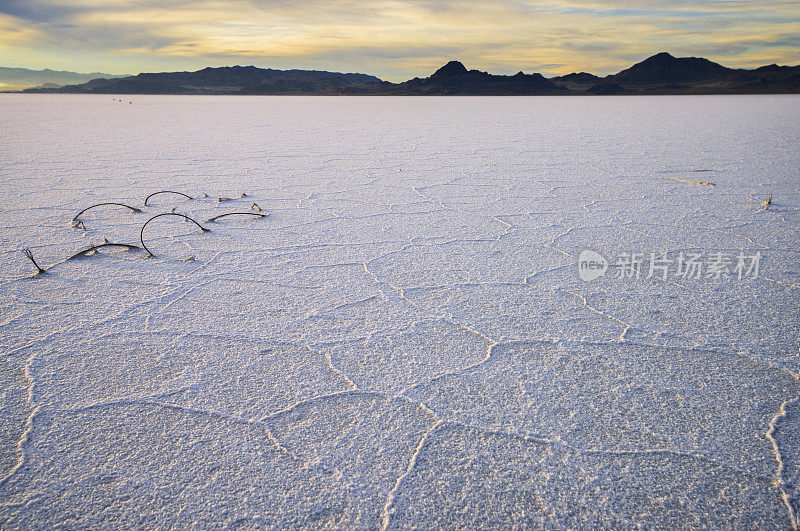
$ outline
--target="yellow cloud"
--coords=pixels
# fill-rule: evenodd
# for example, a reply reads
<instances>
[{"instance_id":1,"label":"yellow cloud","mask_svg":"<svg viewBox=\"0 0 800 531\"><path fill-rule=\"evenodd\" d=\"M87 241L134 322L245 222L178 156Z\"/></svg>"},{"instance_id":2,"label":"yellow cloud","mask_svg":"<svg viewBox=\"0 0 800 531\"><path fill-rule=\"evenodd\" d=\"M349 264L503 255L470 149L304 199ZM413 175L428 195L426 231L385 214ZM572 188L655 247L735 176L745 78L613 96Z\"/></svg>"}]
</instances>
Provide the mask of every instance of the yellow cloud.
<instances>
[{"instance_id":1,"label":"yellow cloud","mask_svg":"<svg viewBox=\"0 0 800 531\"><path fill-rule=\"evenodd\" d=\"M21 44L28 44L35 43L42 37L41 33L32 27L21 24L14 18L9 16L0 14L0 47Z\"/></svg>"}]
</instances>

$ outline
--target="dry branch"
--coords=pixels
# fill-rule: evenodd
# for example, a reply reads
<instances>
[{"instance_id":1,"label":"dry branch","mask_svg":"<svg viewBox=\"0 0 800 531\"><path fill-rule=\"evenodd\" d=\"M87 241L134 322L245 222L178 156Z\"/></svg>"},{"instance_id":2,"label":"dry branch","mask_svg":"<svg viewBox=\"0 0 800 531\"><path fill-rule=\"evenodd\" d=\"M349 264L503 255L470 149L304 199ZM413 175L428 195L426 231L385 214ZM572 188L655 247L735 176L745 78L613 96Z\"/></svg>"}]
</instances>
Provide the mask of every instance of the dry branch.
<instances>
[{"instance_id":1,"label":"dry branch","mask_svg":"<svg viewBox=\"0 0 800 531\"><path fill-rule=\"evenodd\" d=\"M224 213L206 220L207 223L215 222L217 220L224 217L234 215L248 215L262 218L267 216L269 214L265 214L254 212L232 212L228 213Z\"/></svg>"},{"instance_id":2,"label":"dry branch","mask_svg":"<svg viewBox=\"0 0 800 531\"><path fill-rule=\"evenodd\" d=\"M149 199L156 195L170 193L168 194L173 194L180 195L190 200L194 199L190 196L186 194L180 192L168 190L161 190L163 191L159 191L152 193L145 198L144 205L147 206L147 203Z\"/></svg>"},{"instance_id":3,"label":"dry branch","mask_svg":"<svg viewBox=\"0 0 800 531\"><path fill-rule=\"evenodd\" d=\"M202 232L210 232L210 229L205 228L196 221L188 216L178 213L169 212L155 215L145 222L140 231L140 239L141 247L152 257L156 256L146 247L143 239L143 235L145 227L152 221L160 217L167 216L175 216L180 217L189 221L193 223L200 228Z\"/></svg>"},{"instance_id":4,"label":"dry branch","mask_svg":"<svg viewBox=\"0 0 800 531\"><path fill-rule=\"evenodd\" d=\"M140 249L140 247L135 245L129 244L113 243L107 242L98 245L92 246L88 248L78 252L66 259L71 260L77 258L86 256L103 248L112 247L119 247L127 250Z\"/></svg>"},{"instance_id":5,"label":"dry branch","mask_svg":"<svg viewBox=\"0 0 800 531\"><path fill-rule=\"evenodd\" d=\"M95 208L95 207L111 205L115 206L119 206L127 208L134 212L141 212L141 210L135 207L134 207L120 203L114 202L104 202L102 203L96 204L88 207L84 209L74 216L72 219L73 222L77 222L80 215L91 209Z\"/></svg>"},{"instance_id":6,"label":"dry branch","mask_svg":"<svg viewBox=\"0 0 800 531\"><path fill-rule=\"evenodd\" d=\"M37 272L35 276L46 273L46 270L40 267L35 260L32 253L29 248L27 248L23 250L23 251L27 257L33 264L36 268Z\"/></svg>"}]
</instances>

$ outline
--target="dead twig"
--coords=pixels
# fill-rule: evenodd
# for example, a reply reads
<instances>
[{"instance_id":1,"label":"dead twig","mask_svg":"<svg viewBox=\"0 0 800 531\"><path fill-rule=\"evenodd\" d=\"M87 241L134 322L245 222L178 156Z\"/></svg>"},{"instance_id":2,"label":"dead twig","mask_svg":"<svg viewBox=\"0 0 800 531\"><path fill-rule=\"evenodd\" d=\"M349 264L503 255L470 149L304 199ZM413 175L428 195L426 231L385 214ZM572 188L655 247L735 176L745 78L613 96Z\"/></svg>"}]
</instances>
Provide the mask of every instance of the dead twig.
<instances>
[{"instance_id":1,"label":"dead twig","mask_svg":"<svg viewBox=\"0 0 800 531\"><path fill-rule=\"evenodd\" d=\"M174 194L182 196L190 200L194 199L186 194L180 192L168 190L162 190L152 193L145 198L144 205L148 207L148 200L156 195L169 193L170 194Z\"/></svg>"},{"instance_id":2,"label":"dead twig","mask_svg":"<svg viewBox=\"0 0 800 531\"><path fill-rule=\"evenodd\" d=\"M155 256L146 246L144 242L143 237L144 230L149 223L156 219L160 217L167 216L175 216L180 217L189 221L193 223L200 228L202 232L210 232L210 229L205 228L196 221L189 217L183 214L177 213L169 212L155 215L145 222L140 231L140 238L141 248L145 250L151 257Z\"/></svg>"},{"instance_id":3,"label":"dead twig","mask_svg":"<svg viewBox=\"0 0 800 531\"><path fill-rule=\"evenodd\" d=\"M29 248L27 248L23 250L23 251L27 257L33 264L36 268L38 272L33 276L37 276L41 274L45 274L46 270L40 267L35 260L32 253Z\"/></svg>"},{"instance_id":4,"label":"dead twig","mask_svg":"<svg viewBox=\"0 0 800 531\"><path fill-rule=\"evenodd\" d=\"M224 217L234 215L247 215L254 216L262 218L267 216L269 214L265 214L254 212L231 212L229 213L224 213L206 220L207 223L215 222L217 220Z\"/></svg>"},{"instance_id":5,"label":"dead twig","mask_svg":"<svg viewBox=\"0 0 800 531\"><path fill-rule=\"evenodd\" d=\"M759 205L763 207L760 211L764 211L768 209L770 206L772 201L772 197L770 194L770 197L766 200L764 201Z\"/></svg>"},{"instance_id":6,"label":"dead twig","mask_svg":"<svg viewBox=\"0 0 800 531\"><path fill-rule=\"evenodd\" d=\"M230 201L234 200L234 199L230 197L221 196L217 198L217 202L223 202ZM242 193L239 197L239 198L243 198L247 197L247 193Z\"/></svg>"},{"instance_id":7,"label":"dead twig","mask_svg":"<svg viewBox=\"0 0 800 531\"><path fill-rule=\"evenodd\" d=\"M250 209L253 210L260 212L262 211L261 207L256 203L255 202L251 205Z\"/></svg>"},{"instance_id":8,"label":"dead twig","mask_svg":"<svg viewBox=\"0 0 800 531\"><path fill-rule=\"evenodd\" d=\"M128 250L140 249L140 247L135 245L129 244L113 243L107 242L98 245L92 246L88 248L78 252L66 259L69 260L84 257L97 251L103 248L112 247L118 247L123 249Z\"/></svg>"},{"instance_id":9,"label":"dead twig","mask_svg":"<svg viewBox=\"0 0 800 531\"><path fill-rule=\"evenodd\" d=\"M105 202L97 204L88 207L84 209L74 216L72 219L73 222L77 222L80 215L81 215L87 211L96 207L103 206L111 205L115 206L119 206L127 208L134 212L141 212L141 210L135 207L134 207L120 203L114 202Z\"/></svg>"}]
</instances>

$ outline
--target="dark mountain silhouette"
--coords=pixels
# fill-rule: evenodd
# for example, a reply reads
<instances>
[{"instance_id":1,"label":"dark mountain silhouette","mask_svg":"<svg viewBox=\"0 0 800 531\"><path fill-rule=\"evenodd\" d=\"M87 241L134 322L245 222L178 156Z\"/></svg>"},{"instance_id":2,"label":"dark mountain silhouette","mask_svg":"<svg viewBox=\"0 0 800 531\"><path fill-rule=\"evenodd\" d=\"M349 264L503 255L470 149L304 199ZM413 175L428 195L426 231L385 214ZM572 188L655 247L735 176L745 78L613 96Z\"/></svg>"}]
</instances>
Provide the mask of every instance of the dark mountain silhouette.
<instances>
[{"instance_id":1,"label":"dark mountain silhouette","mask_svg":"<svg viewBox=\"0 0 800 531\"><path fill-rule=\"evenodd\" d=\"M706 59L693 57L677 58L666 52L662 52L646 59L618 73L601 78L591 79L590 74L573 74L551 79L555 83L575 91L590 94L734 94L757 93L800 93L800 66L786 67L771 65L752 70L742 69L732 69Z\"/></svg>"},{"instance_id":2,"label":"dark mountain silhouette","mask_svg":"<svg viewBox=\"0 0 800 531\"><path fill-rule=\"evenodd\" d=\"M592 74L584 72L574 73L550 78L550 81L560 86L565 87L571 90L583 91L600 82L602 78Z\"/></svg>"},{"instance_id":3,"label":"dark mountain silhouette","mask_svg":"<svg viewBox=\"0 0 800 531\"><path fill-rule=\"evenodd\" d=\"M699 83L722 79L730 77L734 71L719 64L703 58L688 57L684 58L676 58L665 52L661 52L614 75L608 77L614 82L621 85L647 86L671 84Z\"/></svg>"},{"instance_id":4,"label":"dark mountain silhouette","mask_svg":"<svg viewBox=\"0 0 800 531\"><path fill-rule=\"evenodd\" d=\"M336 94L341 91L374 89L383 82L379 78L363 74L348 74L320 71L263 69L252 66L232 66L234 67L207 68L194 72L145 73L119 79L96 79L87 83L62 87L56 92L125 94ZM27 92L42 92L46 90L34 89Z\"/></svg>"},{"instance_id":5,"label":"dark mountain silhouette","mask_svg":"<svg viewBox=\"0 0 800 531\"><path fill-rule=\"evenodd\" d=\"M460 61L450 61L431 75L430 77L434 79L447 79L464 75L470 73Z\"/></svg>"},{"instance_id":6,"label":"dark mountain silhouette","mask_svg":"<svg viewBox=\"0 0 800 531\"><path fill-rule=\"evenodd\" d=\"M87 83L56 88L46 87L25 90L28 92L56 92L130 94L309 94L432 95L543 95L572 94L581 95L642 94L737 94L760 93L800 93L800 66L780 66L773 64L754 69L731 69L703 58L677 58L663 51L617 73L603 77L584 72L569 74L548 79L539 74L494 75L478 70L468 70L460 61L450 61L426 78L416 78L400 83L385 82L374 76L320 71L263 69L250 66L207 68L194 72L145 73L118 79L95 79Z\"/></svg>"},{"instance_id":7,"label":"dark mountain silhouette","mask_svg":"<svg viewBox=\"0 0 800 531\"><path fill-rule=\"evenodd\" d=\"M627 89L616 83L607 81L601 81L588 87L585 91L586 94L597 95L613 95L630 93L629 89Z\"/></svg>"},{"instance_id":8,"label":"dark mountain silhouette","mask_svg":"<svg viewBox=\"0 0 800 531\"><path fill-rule=\"evenodd\" d=\"M476 70L468 70L461 62L451 61L426 78L416 78L399 84L385 83L381 86L383 92L387 94L432 95L522 95L545 94L563 94L569 91L565 88L554 85L540 74L526 74L520 72L513 76L494 75Z\"/></svg>"}]
</instances>

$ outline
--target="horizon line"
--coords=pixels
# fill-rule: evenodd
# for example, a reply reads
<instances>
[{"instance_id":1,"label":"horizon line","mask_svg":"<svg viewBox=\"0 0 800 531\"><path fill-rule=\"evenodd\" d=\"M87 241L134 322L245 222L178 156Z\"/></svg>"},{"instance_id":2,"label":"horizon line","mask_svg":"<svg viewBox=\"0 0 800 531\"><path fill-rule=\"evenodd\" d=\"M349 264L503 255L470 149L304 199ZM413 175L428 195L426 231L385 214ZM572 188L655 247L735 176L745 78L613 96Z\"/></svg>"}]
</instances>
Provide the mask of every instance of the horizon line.
<instances>
[{"instance_id":1,"label":"horizon line","mask_svg":"<svg viewBox=\"0 0 800 531\"><path fill-rule=\"evenodd\" d=\"M357 74L375 77L383 81L388 81L378 75L356 70L328 70L321 68L300 68L296 67L284 68L276 68L269 66L259 66L255 64L233 64L216 66L208 65L194 69L155 70L141 71L134 74L130 73L117 73L96 71L90 72L80 72L72 70L66 70L48 67L38 69L22 66L10 66L0 65L0 68L28 70L34 72L41 72L68 73L82 75L102 74L117 77L133 77L143 74L154 74L188 72L196 72L208 69L231 68L255 68L265 70L288 71L295 70L299 71L340 73L341 74ZM548 79L566 76L572 74L589 74L602 78L618 73L634 65L656 56L665 54L677 59L683 59L690 58L707 60L733 70L754 70L766 66L795 67L800 65L780 64L775 62L762 64L758 66L749 68L743 67L729 67L722 63L698 55L682 56L676 56L666 51L661 51L634 62L611 74L595 74L586 70L574 70L566 74L546 76L540 72L526 72L521 69L517 72L529 74L539 74ZM440 68L452 62L456 62L466 66L464 62L459 59L446 59L444 63L426 76L422 75L415 75L409 79L428 77ZM490 73L488 69L484 70L479 67L466 68L471 71L475 70ZM516 75L514 74L493 74L497 75Z\"/></svg>"}]
</instances>

